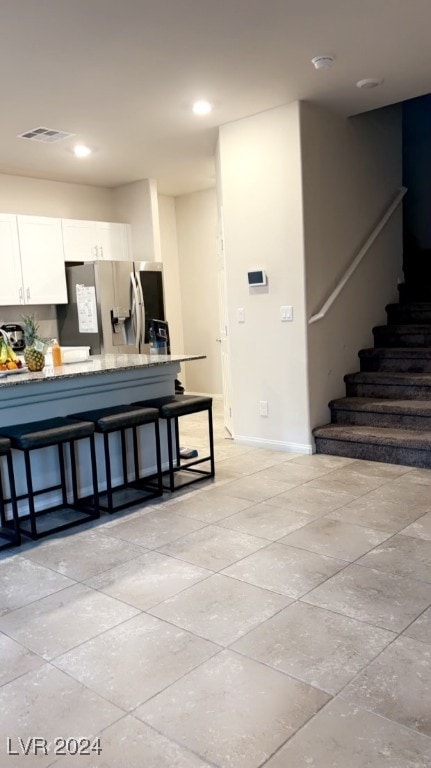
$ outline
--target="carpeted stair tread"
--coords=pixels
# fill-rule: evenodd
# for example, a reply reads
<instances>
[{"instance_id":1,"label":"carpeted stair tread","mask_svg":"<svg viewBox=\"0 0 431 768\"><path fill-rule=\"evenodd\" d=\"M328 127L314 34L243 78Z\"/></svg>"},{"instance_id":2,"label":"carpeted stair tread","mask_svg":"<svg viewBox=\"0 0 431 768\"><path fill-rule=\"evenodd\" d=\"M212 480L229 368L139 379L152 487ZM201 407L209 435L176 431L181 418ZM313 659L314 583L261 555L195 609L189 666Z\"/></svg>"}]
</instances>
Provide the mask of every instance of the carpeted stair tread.
<instances>
[{"instance_id":1,"label":"carpeted stair tread","mask_svg":"<svg viewBox=\"0 0 431 768\"><path fill-rule=\"evenodd\" d=\"M431 373L403 372L391 371L362 371L352 374L348 374L344 377L347 397L361 397L390 399L431 400Z\"/></svg>"},{"instance_id":2,"label":"carpeted stair tread","mask_svg":"<svg viewBox=\"0 0 431 768\"><path fill-rule=\"evenodd\" d=\"M404 309L418 310L423 309L427 309L431 310L431 297L427 300L422 301L418 300L411 300L401 305L398 303L390 303L386 305L385 309L387 310L391 308L395 309L402 307Z\"/></svg>"},{"instance_id":3,"label":"carpeted stair tread","mask_svg":"<svg viewBox=\"0 0 431 768\"><path fill-rule=\"evenodd\" d=\"M416 467L431 468L431 286L428 279L399 285L400 303L386 305L388 324L373 327L374 347L359 350L360 371L344 375L346 397L334 399L329 403L331 423L313 430L317 453L393 463Z\"/></svg>"},{"instance_id":4,"label":"carpeted stair tread","mask_svg":"<svg viewBox=\"0 0 431 768\"><path fill-rule=\"evenodd\" d=\"M399 372L431 373L431 347L397 347L377 347L360 350L359 354L360 366L361 371L366 372L378 371Z\"/></svg>"},{"instance_id":5,"label":"carpeted stair tread","mask_svg":"<svg viewBox=\"0 0 431 768\"><path fill-rule=\"evenodd\" d=\"M375 413L411 414L422 416L431 416L431 401L394 399L387 400L379 398L349 397L332 400L329 404L329 408L340 408L353 411L362 410Z\"/></svg>"},{"instance_id":6,"label":"carpeted stair tread","mask_svg":"<svg viewBox=\"0 0 431 768\"><path fill-rule=\"evenodd\" d=\"M431 302L407 302L403 304L390 304L385 307L389 324L419 324L419 325L431 323Z\"/></svg>"},{"instance_id":7,"label":"carpeted stair tread","mask_svg":"<svg viewBox=\"0 0 431 768\"><path fill-rule=\"evenodd\" d=\"M419 284L413 283L400 283L398 286L399 295L400 299L400 303L405 303L418 301L431 302L431 285L423 281Z\"/></svg>"},{"instance_id":8,"label":"carpeted stair tread","mask_svg":"<svg viewBox=\"0 0 431 768\"><path fill-rule=\"evenodd\" d=\"M426 450L431 451L431 430L395 429L349 425L328 424L322 427L315 428L313 432L315 439L324 438L328 440L365 443L371 445L379 445L412 449Z\"/></svg>"},{"instance_id":9,"label":"carpeted stair tread","mask_svg":"<svg viewBox=\"0 0 431 768\"><path fill-rule=\"evenodd\" d=\"M374 346L379 347L431 347L431 323L427 324L391 324L383 326L377 326L373 328Z\"/></svg>"},{"instance_id":10,"label":"carpeted stair tread","mask_svg":"<svg viewBox=\"0 0 431 768\"><path fill-rule=\"evenodd\" d=\"M430 333L431 328L429 323L415 324L403 324L395 324L376 326L372 329L373 333L378 332L389 332L400 334L415 334L417 335Z\"/></svg>"},{"instance_id":11,"label":"carpeted stair tread","mask_svg":"<svg viewBox=\"0 0 431 768\"><path fill-rule=\"evenodd\" d=\"M371 348L366 348L359 351L359 357L373 357L402 358L412 358L410 359L422 358L431 359L431 347L373 347Z\"/></svg>"},{"instance_id":12,"label":"carpeted stair tread","mask_svg":"<svg viewBox=\"0 0 431 768\"><path fill-rule=\"evenodd\" d=\"M394 371L362 371L344 375L344 381L347 383L361 383L368 384L375 383L381 385L403 384L409 387L409 385L431 387L431 373L402 372Z\"/></svg>"}]
</instances>

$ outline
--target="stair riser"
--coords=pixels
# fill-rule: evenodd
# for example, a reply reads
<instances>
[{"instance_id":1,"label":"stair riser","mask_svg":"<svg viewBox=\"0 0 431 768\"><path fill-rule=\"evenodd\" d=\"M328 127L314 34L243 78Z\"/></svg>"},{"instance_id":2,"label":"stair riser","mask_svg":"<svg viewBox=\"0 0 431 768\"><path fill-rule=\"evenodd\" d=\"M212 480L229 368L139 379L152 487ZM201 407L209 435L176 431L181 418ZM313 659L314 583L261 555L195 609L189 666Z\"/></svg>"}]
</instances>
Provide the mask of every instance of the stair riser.
<instances>
[{"instance_id":1,"label":"stair riser","mask_svg":"<svg viewBox=\"0 0 431 768\"><path fill-rule=\"evenodd\" d=\"M364 397L371 398L375 397L379 398L388 399L431 400L431 387L421 386L394 384L390 385L386 384L370 383L356 383L350 382L346 384L346 393L347 397Z\"/></svg>"},{"instance_id":2,"label":"stair riser","mask_svg":"<svg viewBox=\"0 0 431 768\"><path fill-rule=\"evenodd\" d=\"M363 372L375 372L379 371L384 372L431 373L431 359L424 359L392 358L383 358L372 357L368 358L360 358L360 370Z\"/></svg>"},{"instance_id":3,"label":"stair riser","mask_svg":"<svg viewBox=\"0 0 431 768\"><path fill-rule=\"evenodd\" d=\"M422 301L431 301L431 287L426 284L421 286L413 285L410 286L403 283L398 286L399 298L401 303L409 302Z\"/></svg>"},{"instance_id":4,"label":"stair riser","mask_svg":"<svg viewBox=\"0 0 431 768\"><path fill-rule=\"evenodd\" d=\"M400 447L387 446L364 443L345 441L330 440L323 438L316 438L316 449L317 453L341 456L372 461L379 461L421 468L431 468L431 450L426 450L412 449Z\"/></svg>"},{"instance_id":5,"label":"stair riser","mask_svg":"<svg viewBox=\"0 0 431 768\"><path fill-rule=\"evenodd\" d=\"M397 305L393 307L390 307L387 311L388 324L399 324L403 325L407 324L431 324L431 309L414 309L407 306Z\"/></svg>"},{"instance_id":6,"label":"stair riser","mask_svg":"<svg viewBox=\"0 0 431 768\"><path fill-rule=\"evenodd\" d=\"M425 333L418 333L396 332L390 327L384 327L374 331L374 341L376 347L431 347L431 325L430 327L430 331Z\"/></svg>"},{"instance_id":7,"label":"stair riser","mask_svg":"<svg viewBox=\"0 0 431 768\"><path fill-rule=\"evenodd\" d=\"M335 424L354 425L360 426L381 427L414 429L423 430L431 430L431 417L410 415L411 414L385 413L376 413L363 410L353 411L351 410L331 409L331 422Z\"/></svg>"}]
</instances>

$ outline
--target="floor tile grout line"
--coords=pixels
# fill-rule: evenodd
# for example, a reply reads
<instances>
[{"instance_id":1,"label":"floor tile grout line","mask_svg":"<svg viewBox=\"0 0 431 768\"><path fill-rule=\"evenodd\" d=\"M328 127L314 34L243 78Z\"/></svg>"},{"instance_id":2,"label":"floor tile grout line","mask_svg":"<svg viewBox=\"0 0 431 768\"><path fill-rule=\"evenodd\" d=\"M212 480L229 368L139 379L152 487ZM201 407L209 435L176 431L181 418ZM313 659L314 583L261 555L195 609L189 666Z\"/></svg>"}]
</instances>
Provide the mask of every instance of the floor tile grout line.
<instances>
[{"instance_id":1,"label":"floor tile grout line","mask_svg":"<svg viewBox=\"0 0 431 768\"><path fill-rule=\"evenodd\" d=\"M406 635L406 631L428 611L431 609L431 603L430 601L430 605L423 610L416 618L412 620L402 632L401 634L410 637L409 635ZM430 639L427 643L427 641L420 641L418 642L422 642L427 645L431 645L431 637ZM413 639L417 639L415 638L410 638Z\"/></svg>"},{"instance_id":2,"label":"floor tile grout line","mask_svg":"<svg viewBox=\"0 0 431 768\"><path fill-rule=\"evenodd\" d=\"M218 647L218 650L208 658L200 662L185 672L178 678L174 680L152 695L147 699L145 699L130 709L125 709L123 705L117 703L93 688L88 684L75 677L71 672L60 667L53 663L62 655L45 662L59 672L64 674L76 683L82 686L93 694L103 699L103 700L119 709L126 715L132 715L137 709L145 704L159 694L163 692L176 683L188 674L198 668L205 663L222 652L226 648L198 636L194 636ZM171 623L157 617L152 617L169 624ZM175 629L179 628L171 624ZM76 646L75 650L81 646ZM187 630L182 630L186 632Z\"/></svg>"},{"instance_id":3,"label":"floor tile grout line","mask_svg":"<svg viewBox=\"0 0 431 768\"><path fill-rule=\"evenodd\" d=\"M286 537L280 537L280 539L274 541L274 543L280 543L284 546L288 546L292 548L329 558L345 562L349 565L357 565L372 570L376 570L382 573L401 578L406 578L426 584L431 584L431 583L422 579L418 579L417 577L385 570L372 565L360 562L361 559L366 556L372 554L373 551L383 545L385 545L398 535L403 535L401 531L399 531L388 535L387 537L378 544L376 544L353 560L346 561L342 558L333 556L320 552L316 552L316 550L308 549L304 546L301 547L290 544L281 541L281 539ZM309 522L297 530L302 531L317 520ZM416 537L407 537L412 539L416 540ZM296 531L291 532L296 534Z\"/></svg>"},{"instance_id":4,"label":"floor tile grout line","mask_svg":"<svg viewBox=\"0 0 431 768\"><path fill-rule=\"evenodd\" d=\"M69 584L62 587L57 590L41 596L22 605L15 607L11 609L7 609L4 613L0 614L0 620L5 616L7 616L12 613L23 608L30 606L38 602L46 597L52 596L70 588L81 582L73 580L74 582L73 584ZM0 627L0 632L3 631ZM57 574L58 572L53 571Z\"/></svg>"},{"instance_id":5,"label":"floor tile grout line","mask_svg":"<svg viewBox=\"0 0 431 768\"><path fill-rule=\"evenodd\" d=\"M352 704L356 707L368 713L379 717L387 722L394 724L405 729L411 733L420 736L424 737L431 742L431 734L426 733L404 723L399 720L393 719L383 714L365 706L363 704L359 705L355 703L350 701L342 696L340 691L334 699L334 700L339 698L342 701L348 704Z\"/></svg>"},{"instance_id":6,"label":"floor tile grout line","mask_svg":"<svg viewBox=\"0 0 431 768\"><path fill-rule=\"evenodd\" d=\"M269 761L286 746L286 744L297 736L302 730L308 726L311 726L312 721L327 707L331 706L332 703L338 699L338 694L327 702L292 734L262 763L256 768L263 768L268 765ZM402 723L390 719L379 713L367 709L362 706L354 705L359 709L380 719L405 730L411 734L423 736L428 739L430 738L428 735L411 728ZM344 699L340 699L347 704L351 703ZM290 766L286 766L286 768L290 768Z\"/></svg>"},{"instance_id":7,"label":"floor tile grout line","mask_svg":"<svg viewBox=\"0 0 431 768\"><path fill-rule=\"evenodd\" d=\"M165 733L146 721L139 718L134 714L137 708L126 715L132 718L137 723L142 724L149 728L156 733L187 752L194 755L211 768L221 768L219 766L201 755L201 754L190 747L183 744L176 738ZM175 683L172 683L173 686Z\"/></svg>"},{"instance_id":8,"label":"floor tile grout line","mask_svg":"<svg viewBox=\"0 0 431 768\"><path fill-rule=\"evenodd\" d=\"M344 698L343 694L347 688L357 680L364 672L367 668L375 664L382 655L398 641L404 637L405 637L402 632L396 637L392 638L389 642L386 647L381 650L369 663L365 665L361 671L354 675L352 679L338 691L336 695L340 697L344 701L350 701ZM418 733L417 729L412 728L409 726L405 725L403 726ZM371 709L369 709L363 705L360 706L367 711L375 712ZM383 715L382 716L386 719L392 721L392 719ZM397 720L393 720L393 722L400 722ZM348 703L353 703L357 706L359 706L353 702Z\"/></svg>"},{"instance_id":9,"label":"floor tile grout line","mask_svg":"<svg viewBox=\"0 0 431 768\"><path fill-rule=\"evenodd\" d=\"M226 647L222 647L218 652L205 661L201 662L198 666L189 671L193 672L201 666L206 663L213 660L223 652L228 652L233 653L247 659L248 661L252 661L257 664L268 667L269 666L258 660L256 660L243 654L239 654L232 649ZM189 674L187 671L183 676L166 687L151 697L142 704L138 705L138 706L128 714L133 714L137 709L145 704L145 705L155 698L160 694L167 690L172 686L177 684L181 680ZM318 692L330 697L329 698L328 701L324 702L321 706L317 708L315 712L308 718L306 722L307 722L317 715L318 712L328 703L333 699L332 695L326 692L312 686L308 684L306 684L308 687L313 688ZM280 672L283 676L296 681L297 682L303 683L303 681L295 679L290 675L283 672L279 670L272 670L273 671ZM145 724L149 724L146 720L142 720ZM166 735L162 730L162 735ZM197 756L201 757L200 752ZM137 717L138 721L141 719ZM203 759L206 760L205 756Z\"/></svg>"},{"instance_id":10,"label":"floor tile grout line","mask_svg":"<svg viewBox=\"0 0 431 768\"><path fill-rule=\"evenodd\" d=\"M283 593L277 592L274 590L263 587L259 585L253 584L244 580L245 579L237 579L237 580L251 585L260 589L267 589L267 591L277 594L281 596L287 597L297 601L301 600L305 597L317 587L314 587L306 593L305 594L298 597L295 597L291 595L286 595ZM167 601L163 600L153 606L151 606L147 609L143 610L118 598L114 598L112 599L117 599L121 602L128 606L133 608L138 611L138 613L134 615L139 615L139 613L146 612L153 609ZM214 573L218 573L221 575L227 576L230 578L237 578L228 574L224 574L220 572L224 570L225 569L220 569L219 571L213 572L204 578L199 581L194 583L197 584L201 583L206 580L211 577L210 576L216 574ZM175 597L176 595L186 591L195 585L193 584L194 585L189 585L183 590L179 593L174 594L172 597ZM320 586L337 574L333 574L326 579L318 585L316 586ZM115 628L113 627L106 629L105 631L94 636L92 637L98 637L103 634L110 629ZM132 618L135 618L133 617L129 617L131 618L125 620L114 626L119 626L126 621L128 621ZM387 628L385 627L381 627L378 625L369 624L369 626L379 626L379 628L385 629L388 631L393 631L391 630L387 630ZM239 562L243 559L245 559L246 558L241 558L238 560L231 564L233 565ZM269 544L265 547L261 548L262 550L265 549L272 543L275 543L273 542L269 542ZM345 567L349 567L347 566L356 562L354 560L353 563L347 562ZM346 616L346 614L338 614L336 611L332 611L338 615L342 616ZM126 564L128 562L132 562L129 560L124 562L126 563L121 563L120 565ZM347 618L352 618L352 619L360 621L359 619L355 619L355 617L348 617L347 615ZM66 589L74 585L67 585L69 586L62 588ZM89 587L86 583L85 585L88 588L93 589L95 588ZM345 569L343 568L336 573L339 573ZM363 623L368 625L368 622L361 622ZM310 604L305 600L304 602L308 604ZM78 646L74 646L74 648L79 647L79 643ZM27 649L32 652L33 652L32 649ZM96 587L95 591L99 591ZM196 635L197 637L201 637L200 635ZM231 566L230 565L225 567L227 568ZM207 638L202 638L207 640L209 639ZM167 600L171 599L172 598L167 598ZM168 555L164 555L168 557L170 556ZM244 557L248 557L250 555L248 555ZM57 590L57 592L59 591L63 591L61 590ZM49 595L45 597L49 597L51 595ZM256 550L258 551L256 552L261 551L261 550ZM364 567L369 567L367 566L361 566ZM66 651L65 653L69 652L70 651ZM179 626L177 625L173 624L175 625L173 626ZM155 551L153 550L148 550L151 551ZM37 601L32 601L35 602L39 602ZM189 630L184 630L187 631L191 631ZM206 527L208 526L204 526L202 527ZM136 558L132 558L132 560L134 559ZM172 559L176 559L178 558L174 558ZM77 583L81 583L83 582L79 582ZM51 594L55 594L57 593L53 593ZM44 598L40 598L38 599L42 599ZM193 631L192 634L194 634ZM203 529L198 529L201 530ZM397 534L392 534L395 535ZM160 553L163 554L165 553ZM180 561L183 562L185 561ZM107 569L110 570L112 569ZM101 572L104 573L106 572ZM107 593L102 593L105 594ZM26 606L21 606L24 607ZM20 609L15 609L18 610ZM284 609L279 609L282 610ZM153 614L148 614L151 615ZM15 638L10 638L13 639ZM89 638L92 639L94 638ZM85 642L87 641L82 641ZM73 649L68 649L71 650Z\"/></svg>"},{"instance_id":11,"label":"floor tile grout line","mask_svg":"<svg viewBox=\"0 0 431 768\"><path fill-rule=\"evenodd\" d=\"M390 576L394 576L397 578L407 579L429 586L431 589L431 581L425 581L424 579L420 579L415 576L397 573L392 571L385 570L375 565L373 566L355 561L353 564L357 565L359 567L377 571L380 573L383 573ZM365 554L370 554L373 550L372 550Z\"/></svg>"},{"instance_id":12,"label":"floor tile grout line","mask_svg":"<svg viewBox=\"0 0 431 768\"><path fill-rule=\"evenodd\" d=\"M234 641L230 646L226 646L225 650L228 650L244 658L255 662L261 664L267 668L299 683L315 690L327 696L332 700L338 693L323 688L315 683L311 683L300 676L290 671L288 671L272 665L268 662L242 651L232 647L235 643L247 636L245 635Z\"/></svg>"},{"instance_id":13,"label":"floor tile grout line","mask_svg":"<svg viewBox=\"0 0 431 768\"><path fill-rule=\"evenodd\" d=\"M327 706L334 700L332 696L328 701L324 702L321 706L317 708L315 712L308 717L294 732L287 737L287 739L274 750L269 757L257 766L257 768L264 768L275 755L293 738L304 728L314 720L324 709ZM286 766L286 768L290 768L290 766Z\"/></svg>"},{"instance_id":14,"label":"floor tile grout line","mask_svg":"<svg viewBox=\"0 0 431 768\"><path fill-rule=\"evenodd\" d=\"M399 532L394 532L388 536L388 541L394 535L401 532L397 531ZM220 525L220 521L216 521L215 525L219 525L219 527L223 527L224 526ZM274 543L274 540L268 540L268 545L271 545L269 544ZM269 619L263 620L265 621L260 623L262 624L263 623L266 621L270 620L271 617L267 618ZM292 736L296 735L296 733L302 728L296 730L294 735L293 733ZM389 645L397 639L398 638L393 638L393 639ZM348 561L346 566L347 568L350 563L351 565L350 561ZM128 715L129 714L131 714L131 716L134 716L130 713L126 713L124 716L124 717ZM158 550L151 549L147 551L156 551ZM202 489L202 492L206 491L208 489L204 488L206 489ZM207 526L203 525L201 529L205 528ZM301 598L299 598L296 602L300 602ZM345 614L338 614L345 617L346 618ZM268 758L268 759L264 761L266 765L266 762L271 758ZM189 585L190 586L185 588L187 589L188 588L195 585ZM311 719L316 716L314 715L312 715L310 719ZM211 574L209 574L206 578L209 578L210 575L213 575ZM389 720L389 722L397 722L395 721ZM189 630L185 630L183 631L190 632L190 630ZM387 630L385 627L386 631L392 632L390 631L392 630ZM399 632L398 637L402 635ZM392 481L388 480L388 484ZM260 502L255 502L255 504L258 504ZM170 557L170 555L166 555L164 556ZM359 621L358 619L354 619L355 621ZM413 622L417 620L415 619L414 619L412 623L415 623ZM174 509L174 505L173 504L172 509ZM376 715L376 716L381 717L380 715ZM314 551L314 554L318 554L320 553L315 553ZM195 582L195 584L197 583L201 583L199 582ZM296 603L294 602L290 604L294 604ZM407 726L401 726L405 728ZM285 609L280 609L280 611L283 610ZM201 759L205 759L204 760L206 759L202 757ZM305 600L304 602L306 604L307 604ZM310 684L306 683L304 683L308 685ZM359 556L362 557L363 557L363 555ZM362 566L365 567L369 567L367 566ZM328 578L332 578L333 577L328 577ZM217 656L217 653L214 655ZM332 701L332 699L328 700L331 701ZM226 486L222 486L223 488ZM223 518L221 519L225 519L227 518ZM211 524L213 523L209 523L207 524ZM254 534L250 534L248 535L252 535ZM376 547L378 546L380 545L376 545ZM297 549L301 549L303 548L299 548ZM245 558L241 558L239 559L243 559ZM73 585L69 585L67 586L71 586ZM327 610L329 609L325 609L323 610ZM372 625L370 626L374 626L376 625ZM174 684L176 683L172 683L172 685ZM140 555L136 556L139 557ZM329 580L327 579L324 581ZM132 606L135 607L136 609L136 606ZM221 651L217 652L220 653ZM417 733L416 731L413 732ZM323 514L322 518L324 516ZM217 572L220 573L220 571ZM263 588L261 587L260 587L261 589ZM260 624L258 625L259 627L260 625ZM185 747L186 749L188 748L186 747ZM263 764L264 763L260 764L263 765ZM358 498L360 497L355 497ZM181 513L176 513L179 514ZM226 516L229 517L231 516ZM201 521L204 522L206 521ZM290 546L292 545L287 545ZM126 561L129 562L131 561ZM355 562L354 560L353 563ZM112 569L107 569L110 570ZM340 569L343 570L345 569ZM341 572L340 570L339 573ZM268 590L271 591L273 590ZM117 599L119 598L114 598ZM163 602L165 601L160 601ZM127 602L126 604L128 605ZM214 641L209 641L212 642ZM206 662L201 662L204 663ZM364 669L366 668L365 666ZM117 706L119 705L114 705ZM287 741L289 740L288 738ZM234 512L233 514L235 514ZM282 538L281 536L280 538ZM277 541L276 539L275 541ZM258 549L257 551L259 551ZM175 557L174 559L176 559ZM207 579L203 579L205 580ZM324 583L323 581L322 583ZM258 586L257 584L256 586ZM182 589L181 591L183 591ZM178 594L177 592L176 594ZM306 594L308 594L307 592ZM334 613L336 613L335 611ZM139 615L138 613L137 615ZM347 618L349 618L348 616ZM364 621L363 623L365 623ZM207 639L206 637L205 639ZM261 661L260 663L262 663ZM187 672L186 674L188 674ZM120 719L122 719L121 717ZM308 720L307 722L309 722ZM152 727L151 725L150 727ZM170 738L169 736L168 738ZM182 744L181 746L183 746ZM278 751L277 749L276 751ZM215 491L215 488L214 489ZM211 489L210 490L211 492ZM139 612L139 609L138 610ZM145 614L145 611L144 612Z\"/></svg>"}]
</instances>

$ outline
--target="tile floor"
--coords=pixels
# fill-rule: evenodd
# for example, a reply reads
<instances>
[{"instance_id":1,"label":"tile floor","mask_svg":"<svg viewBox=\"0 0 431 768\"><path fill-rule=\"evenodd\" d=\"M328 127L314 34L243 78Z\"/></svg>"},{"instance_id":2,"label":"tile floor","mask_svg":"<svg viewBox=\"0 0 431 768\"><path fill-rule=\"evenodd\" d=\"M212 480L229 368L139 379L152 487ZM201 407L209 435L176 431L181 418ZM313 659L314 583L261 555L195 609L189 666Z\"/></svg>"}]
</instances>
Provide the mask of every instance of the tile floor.
<instances>
[{"instance_id":1,"label":"tile floor","mask_svg":"<svg viewBox=\"0 0 431 768\"><path fill-rule=\"evenodd\" d=\"M336 768L430 768L431 759L431 471L327 456L301 456L236 445L227 439L222 424L220 403L216 403L215 433L217 478L159 502L4 554L0 558L0 766L87 766L91 768ZM101 754L56 756L54 738L100 738ZM200 416L189 417L181 443L198 448L204 445L204 425ZM32 736L49 741L36 754Z\"/></svg>"}]
</instances>

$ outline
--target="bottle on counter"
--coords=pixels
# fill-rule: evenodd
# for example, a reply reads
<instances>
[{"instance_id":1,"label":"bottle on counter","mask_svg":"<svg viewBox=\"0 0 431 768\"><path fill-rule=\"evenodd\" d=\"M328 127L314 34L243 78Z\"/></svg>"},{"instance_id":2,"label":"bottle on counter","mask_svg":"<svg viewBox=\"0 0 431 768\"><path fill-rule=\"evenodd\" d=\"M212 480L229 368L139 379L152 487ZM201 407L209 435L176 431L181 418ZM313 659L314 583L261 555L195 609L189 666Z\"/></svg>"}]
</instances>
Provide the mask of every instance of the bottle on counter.
<instances>
[{"instance_id":1,"label":"bottle on counter","mask_svg":"<svg viewBox=\"0 0 431 768\"><path fill-rule=\"evenodd\" d=\"M60 345L58 343L57 339L53 339L51 348L52 354L52 364L54 367L61 366L63 361L62 360L62 353Z\"/></svg>"}]
</instances>

